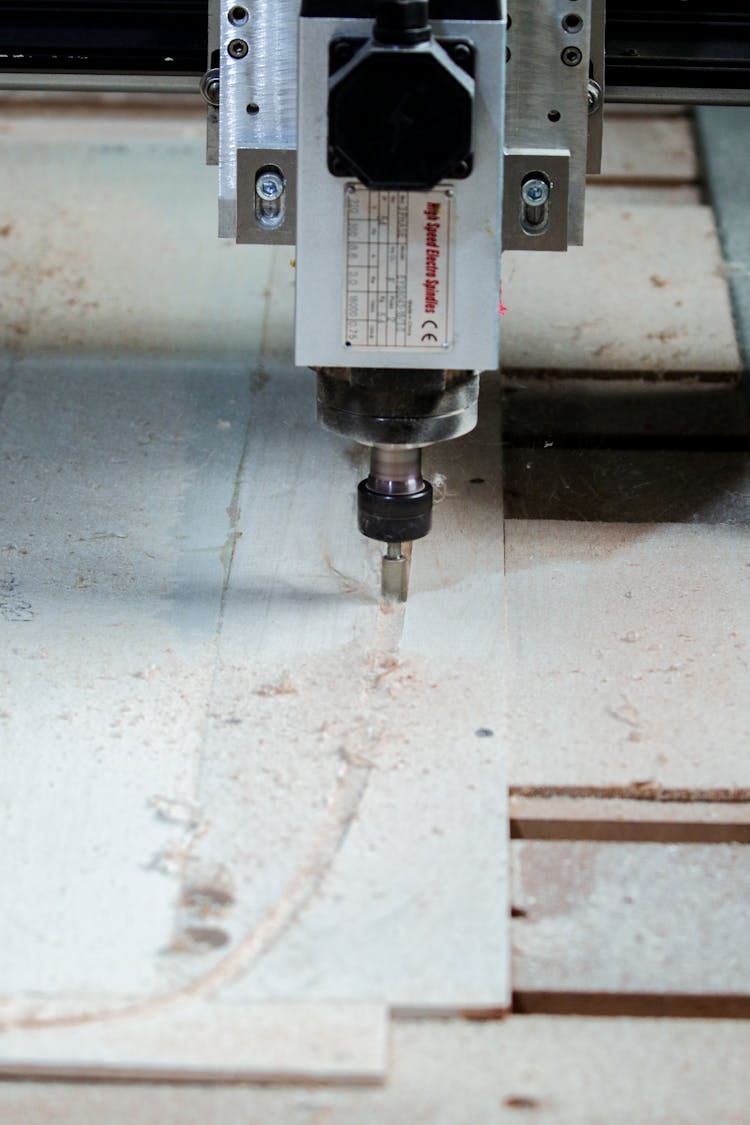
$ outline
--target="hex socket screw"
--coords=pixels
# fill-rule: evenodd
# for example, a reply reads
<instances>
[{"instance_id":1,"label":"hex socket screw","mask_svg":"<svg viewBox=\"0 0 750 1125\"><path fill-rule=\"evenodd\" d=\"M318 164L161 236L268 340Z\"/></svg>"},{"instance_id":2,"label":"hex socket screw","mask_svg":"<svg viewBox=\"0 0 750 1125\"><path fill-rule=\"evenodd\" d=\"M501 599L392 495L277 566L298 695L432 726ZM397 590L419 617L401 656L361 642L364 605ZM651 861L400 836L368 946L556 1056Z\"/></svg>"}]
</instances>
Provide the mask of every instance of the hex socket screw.
<instances>
[{"instance_id":1,"label":"hex socket screw","mask_svg":"<svg viewBox=\"0 0 750 1125\"><path fill-rule=\"evenodd\" d=\"M546 227L551 190L549 181L541 175L536 175L524 181L521 188L521 198L523 206L523 227L527 234L541 234Z\"/></svg>"},{"instance_id":2,"label":"hex socket screw","mask_svg":"<svg viewBox=\"0 0 750 1125\"><path fill-rule=\"evenodd\" d=\"M281 198L285 190L285 185L283 177L278 172L268 171L260 174L256 182L256 193L261 200L268 202L273 202Z\"/></svg>"},{"instance_id":3,"label":"hex socket screw","mask_svg":"<svg viewBox=\"0 0 750 1125\"><path fill-rule=\"evenodd\" d=\"M230 56L234 59L242 59L248 54L249 48L247 42L241 39L234 39L228 44L227 51Z\"/></svg>"},{"instance_id":4,"label":"hex socket screw","mask_svg":"<svg viewBox=\"0 0 750 1125\"><path fill-rule=\"evenodd\" d=\"M539 178L533 178L525 182L522 187L522 200L527 206L536 207L542 207L548 202L550 193L549 183Z\"/></svg>"},{"instance_id":5,"label":"hex socket screw","mask_svg":"<svg viewBox=\"0 0 750 1125\"><path fill-rule=\"evenodd\" d=\"M564 65L571 67L578 66L582 60L582 51L577 47L573 46L569 46L564 48L561 54L561 59Z\"/></svg>"}]
</instances>

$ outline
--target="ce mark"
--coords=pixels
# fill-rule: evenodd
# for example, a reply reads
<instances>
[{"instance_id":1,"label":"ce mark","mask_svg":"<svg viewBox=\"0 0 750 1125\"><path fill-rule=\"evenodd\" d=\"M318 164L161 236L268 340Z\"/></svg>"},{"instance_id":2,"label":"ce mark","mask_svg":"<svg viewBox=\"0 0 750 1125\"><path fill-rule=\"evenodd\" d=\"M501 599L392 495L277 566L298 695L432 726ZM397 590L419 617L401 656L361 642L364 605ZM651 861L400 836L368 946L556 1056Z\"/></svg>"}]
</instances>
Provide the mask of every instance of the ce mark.
<instances>
[{"instance_id":1,"label":"ce mark","mask_svg":"<svg viewBox=\"0 0 750 1125\"><path fill-rule=\"evenodd\" d=\"M423 333L421 337L421 342L433 342L438 343L439 341L435 332L428 330L431 328L437 330L439 326L434 320L428 319L423 322L421 326Z\"/></svg>"}]
</instances>

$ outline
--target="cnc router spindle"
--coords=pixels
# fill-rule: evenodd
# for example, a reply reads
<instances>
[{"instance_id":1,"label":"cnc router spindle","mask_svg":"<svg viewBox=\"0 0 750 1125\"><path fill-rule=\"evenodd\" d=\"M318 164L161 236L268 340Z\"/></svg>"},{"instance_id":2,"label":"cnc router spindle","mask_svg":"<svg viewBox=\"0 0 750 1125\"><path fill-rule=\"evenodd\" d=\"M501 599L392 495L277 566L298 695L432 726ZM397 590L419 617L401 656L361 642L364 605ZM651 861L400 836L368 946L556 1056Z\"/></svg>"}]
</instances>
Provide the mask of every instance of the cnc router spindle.
<instances>
[{"instance_id":1,"label":"cnc router spindle","mask_svg":"<svg viewBox=\"0 0 750 1125\"><path fill-rule=\"evenodd\" d=\"M480 369L497 368L499 344L498 316L505 25L498 2L428 4L426 0L381 0L363 17L363 4L305 0L300 18L297 192L297 362L317 370L319 420L329 429L371 448L370 473L358 486L359 531L387 545L383 563L383 593L403 600L407 587L407 558L401 547L429 534L434 493L422 474L422 448L463 434L475 426Z\"/></svg>"},{"instance_id":2,"label":"cnc router spindle","mask_svg":"<svg viewBox=\"0 0 750 1125\"><path fill-rule=\"evenodd\" d=\"M583 184L587 151L589 22L592 0L565 0L563 7L575 6L575 23L561 24L560 0L527 1L528 21L518 46L516 101L523 107L515 150L506 149L506 86L510 73L505 0L301 0L256 0L246 6L221 0L215 36L218 59L218 159L220 171L220 234L244 242L296 243L296 363L316 371L318 418L324 427L370 448L370 472L358 489L358 529L384 546L382 589L385 596L404 600L408 583L408 545L429 534L434 493L422 473L422 449L467 433L476 425L480 372L498 370L500 343L500 264L506 226L513 228L516 239L543 249L562 249L582 236L581 201L568 187L575 178ZM502 179L511 166L510 224ZM528 85L533 73L537 101L529 106Z\"/></svg>"},{"instance_id":3,"label":"cnc router spindle","mask_svg":"<svg viewBox=\"0 0 750 1125\"><path fill-rule=\"evenodd\" d=\"M370 449L370 472L358 489L358 522L362 534L385 545L382 584L385 596L406 598L409 551L402 547L429 534L434 492L421 473L423 447L463 435L476 426L479 372L498 368L506 17L503 0L301 0L256 0L247 7L221 0L215 37L219 67L216 73L221 235L244 243L296 244L296 363L317 373L317 415L323 426Z\"/></svg>"}]
</instances>

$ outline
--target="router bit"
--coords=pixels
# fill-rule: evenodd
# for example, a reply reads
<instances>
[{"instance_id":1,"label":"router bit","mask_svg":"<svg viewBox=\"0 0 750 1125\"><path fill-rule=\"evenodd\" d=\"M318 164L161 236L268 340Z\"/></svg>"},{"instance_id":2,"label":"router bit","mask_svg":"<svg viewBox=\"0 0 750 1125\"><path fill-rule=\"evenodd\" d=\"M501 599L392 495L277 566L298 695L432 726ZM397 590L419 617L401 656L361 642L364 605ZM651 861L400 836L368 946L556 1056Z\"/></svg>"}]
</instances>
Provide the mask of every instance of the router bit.
<instances>
[{"instance_id":1,"label":"router bit","mask_svg":"<svg viewBox=\"0 0 750 1125\"><path fill-rule=\"evenodd\" d=\"M408 592L408 561L402 550L402 543L410 543L427 535L431 529L433 494L432 486L422 477L422 448L410 445L376 445L371 448L370 475L360 483L358 491L359 530L369 538L378 540L386 544L386 552L382 562L382 593L385 598L402 602L406 600Z\"/></svg>"},{"instance_id":2,"label":"router bit","mask_svg":"<svg viewBox=\"0 0 750 1125\"><path fill-rule=\"evenodd\" d=\"M401 543L389 543L382 559L382 573L381 588L384 600L403 603L407 600L408 592L408 561L403 552Z\"/></svg>"},{"instance_id":3,"label":"router bit","mask_svg":"<svg viewBox=\"0 0 750 1125\"><path fill-rule=\"evenodd\" d=\"M361 368L343 369L318 369L318 418L326 428L370 448L370 473L358 486L358 526L363 535L387 545L382 567L382 591L385 599L406 601L411 552L403 547L429 535L432 521L433 490L422 474L422 454L425 447L469 433L476 423L479 379L477 372L465 371Z\"/></svg>"}]
</instances>

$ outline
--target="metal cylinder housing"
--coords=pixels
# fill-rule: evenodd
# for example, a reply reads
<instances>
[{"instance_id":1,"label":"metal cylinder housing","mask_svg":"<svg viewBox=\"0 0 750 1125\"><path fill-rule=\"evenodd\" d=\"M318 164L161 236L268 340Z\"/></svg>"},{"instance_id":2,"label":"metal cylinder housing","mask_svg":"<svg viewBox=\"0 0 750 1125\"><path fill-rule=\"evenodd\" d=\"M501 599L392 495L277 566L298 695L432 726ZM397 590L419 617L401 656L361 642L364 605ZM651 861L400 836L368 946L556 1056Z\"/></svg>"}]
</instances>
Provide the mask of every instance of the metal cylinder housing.
<instances>
[{"instance_id":1,"label":"metal cylinder housing","mask_svg":"<svg viewBox=\"0 0 750 1125\"><path fill-rule=\"evenodd\" d=\"M472 371L458 371L364 368L322 368L317 371L317 418L325 428L357 442L372 446L406 445L424 446L455 438L471 431L476 426L479 385L479 374Z\"/></svg>"}]
</instances>

